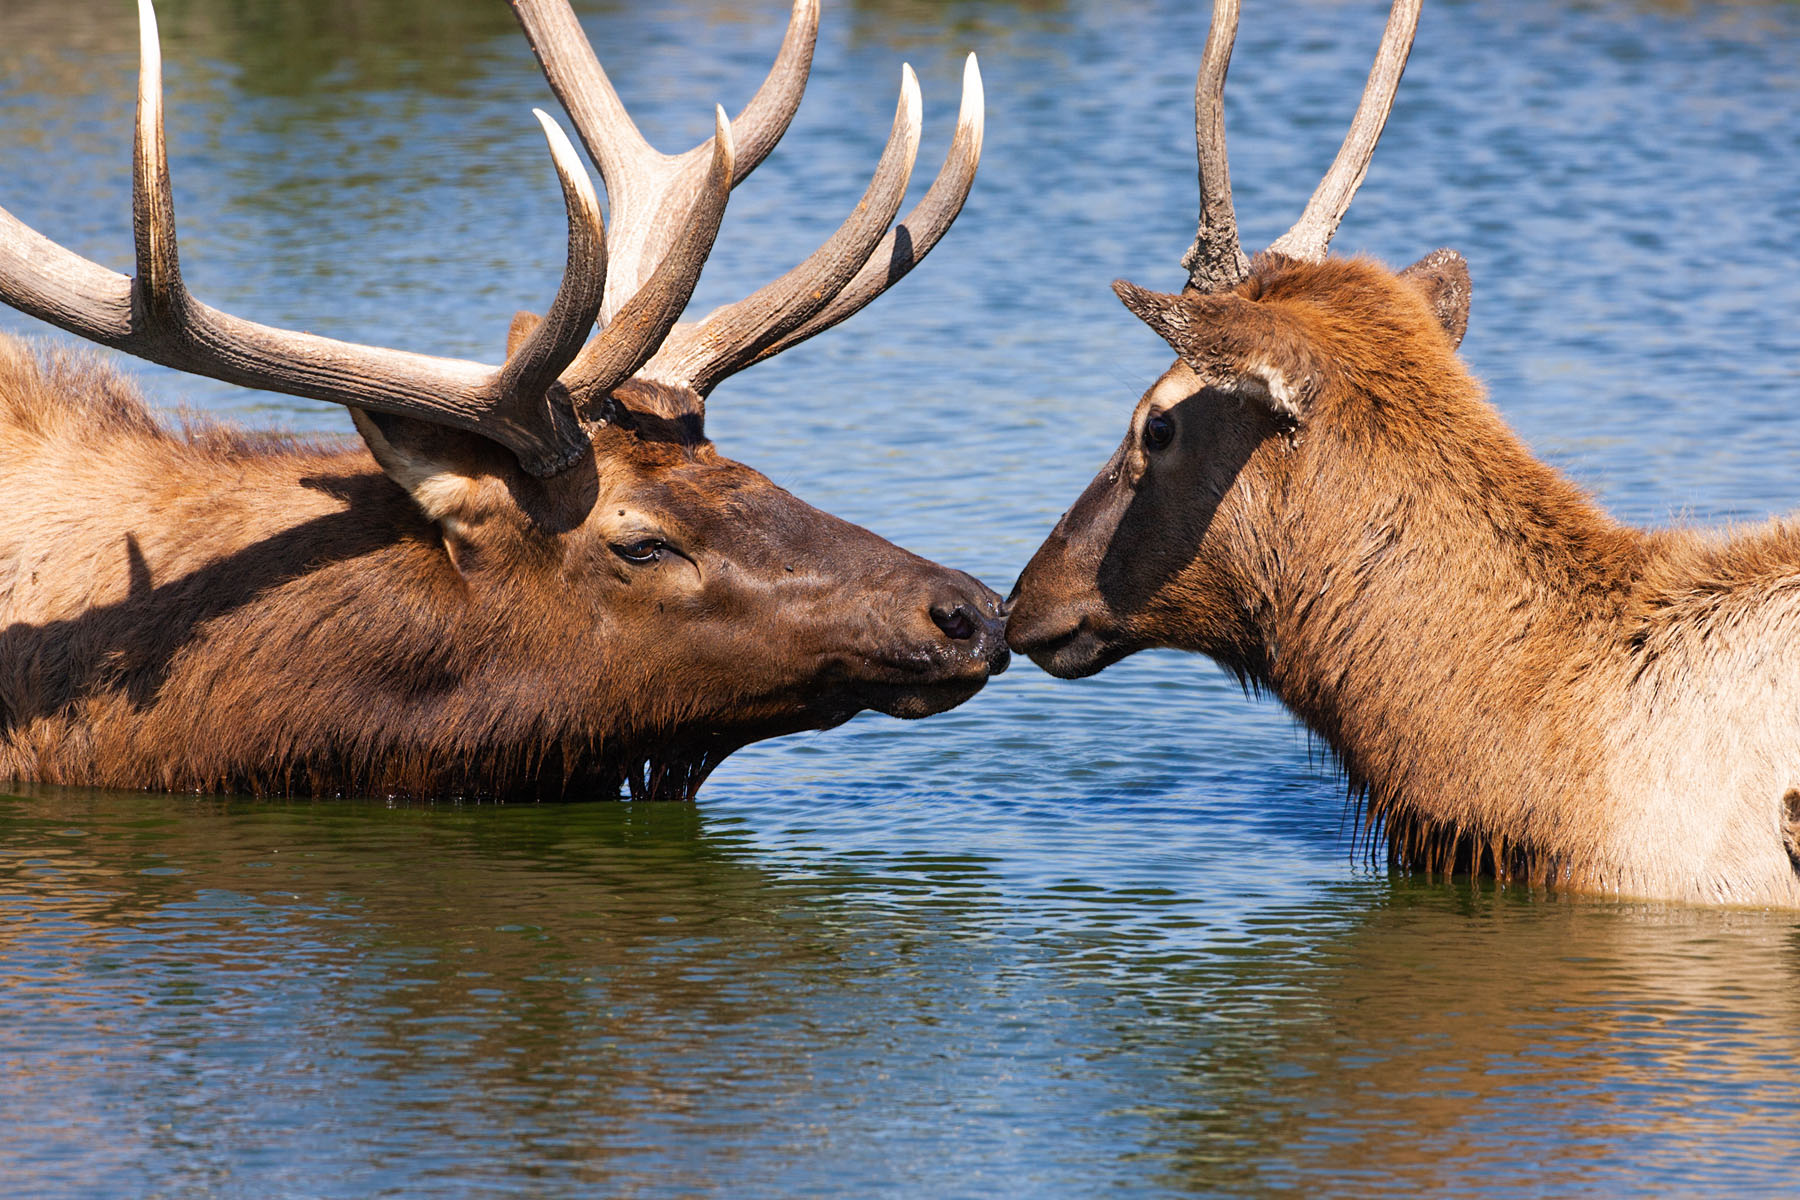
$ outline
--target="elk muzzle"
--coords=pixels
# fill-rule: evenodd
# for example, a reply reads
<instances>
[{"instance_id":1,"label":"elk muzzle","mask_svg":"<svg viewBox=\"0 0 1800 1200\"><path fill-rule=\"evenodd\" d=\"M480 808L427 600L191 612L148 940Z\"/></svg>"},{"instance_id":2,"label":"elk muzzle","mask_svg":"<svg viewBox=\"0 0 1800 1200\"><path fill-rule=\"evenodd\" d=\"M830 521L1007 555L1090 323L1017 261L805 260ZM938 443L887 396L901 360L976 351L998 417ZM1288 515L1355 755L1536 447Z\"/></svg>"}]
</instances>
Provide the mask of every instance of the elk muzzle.
<instances>
[{"instance_id":1,"label":"elk muzzle","mask_svg":"<svg viewBox=\"0 0 1800 1200\"><path fill-rule=\"evenodd\" d=\"M1132 499L1131 487L1121 485L1126 449L1122 446L1058 523L1032 557L1007 597L1007 639L1012 649L1029 656L1042 670L1062 678L1078 678L1096 673L1136 648L1120 644L1119 622L1102 586L1103 565Z\"/></svg>"},{"instance_id":2,"label":"elk muzzle","mask_svg":"<svg viewBox=\"0 0 1800 1200\"><path fill-rule=\"evenodd\" d=\"M1070 566L1067 541L1054 533L1030 560L1007 599L1006 639L1012 649L1027 656L1045 672L1061 678L1079 678L1094 674L1129 652L1114 645L1114 621L1096 588L1081 586L1077 574Z\"/></svg>"},{"instance_id":3,"label":"elk muzzle","mask_svg":"<svg viewBox=\"0 0 1800 1200\"><path fill-rule=\"evenodd\" d=\"M901 718L922 718L955 707L975 695L991 676L1005 672L1012 657L1006 641L1004 609L1000 595L964 572L936 568L909 587L897 581L892 593L902 606L876 651L858 656L862 659L851 672L853 694L866 707Z\"/></svg>"}]
</instances>

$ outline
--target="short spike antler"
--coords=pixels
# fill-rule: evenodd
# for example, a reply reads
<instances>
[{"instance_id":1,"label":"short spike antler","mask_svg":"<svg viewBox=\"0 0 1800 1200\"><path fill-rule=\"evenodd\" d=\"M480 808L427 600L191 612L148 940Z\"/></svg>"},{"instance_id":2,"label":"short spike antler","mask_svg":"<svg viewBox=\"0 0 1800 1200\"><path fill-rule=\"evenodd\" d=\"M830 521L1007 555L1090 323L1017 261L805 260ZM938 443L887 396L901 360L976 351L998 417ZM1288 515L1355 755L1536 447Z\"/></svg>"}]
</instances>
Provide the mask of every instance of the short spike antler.
<instances>
[{"instance_id":1,"label":"short spike antler","mask_svg":"<svg viewBox=\"0 0 1800 1200\"><path fill-rule=\"evenodd\" d=\"M1189 273L1189 289L1201 292L1221 291L1234 286L1250 274L1250 263L1241 248L1232 198L1223 116L1223 91L1238 25L1238 0L1216 0L1195 88L1195 120L1200 199L1197 239L1181 261Z\"/></svg>"},{"instance_id":2,"label":"short spike antler","mask_svg":"<svg viewBox=\"0 0 1800 1200\"><path fill-rule=\"evenodd\" d=\"M1224 130L1222 97L1238 22L1238 0L1216 0L1195 91L1196 135L1200 193L1200 210L1197 239L1181 261L1189 273L1188 290L1205 293L1230 289L1250 274L1250 264L1240 246L1231 191ZM1323 260L1330 242L1368 168L1376 144L1385 125L1416 31L1423 0L1394 0L1382 42L1352 124L1339 153L1294 226L1268 248L1269 253L1310 261Z\"/></svg>"},{"instance_id":3,"label":"short spike antler","mask_svg":"<svg viewBox=\"0 0 1800 1200\"><path fill-rule=\"evenodd\" d=\"M1389 115L1411 49L1421 11L1422 0L1395 0L1367 83L1349 131L1329 171L1317 187L1296 225L1269 247L1271 252L1311 261L1322 260L1328 252L1330 242L1366 172Z\"/></svg>"}]
</instances>

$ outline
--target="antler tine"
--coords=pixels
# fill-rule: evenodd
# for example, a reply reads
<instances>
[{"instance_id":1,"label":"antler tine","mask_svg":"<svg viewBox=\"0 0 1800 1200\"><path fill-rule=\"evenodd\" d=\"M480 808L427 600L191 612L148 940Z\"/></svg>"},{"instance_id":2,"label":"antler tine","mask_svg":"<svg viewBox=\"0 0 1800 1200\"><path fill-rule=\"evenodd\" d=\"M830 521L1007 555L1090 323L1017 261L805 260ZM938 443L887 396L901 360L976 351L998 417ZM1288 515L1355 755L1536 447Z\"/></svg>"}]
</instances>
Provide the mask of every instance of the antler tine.
<instances>
[{"instance_id":1,"label":"antler tine","mask_svg":"<svg viewBox=\"0 0 1800 1200\"><path fill-rule=\"evenodd\" d=\"M713 150L712 138L678 155L664 155L643 138L617 95L566 0L510 0L550 86L569 115L606 183L612 216L609 250L613 283L601 316L608 323L654 272L673 245L687 238L682 219L706 187ZM819 18L818 0L794 0L786 35L767 78L732 125L738 141L731 185L741 181L774 148L796 111L809 74Z\"/></svg>"},{"instance_id":2,"label":"antler tine","mask_svg":"<svg viewBox=\"0 0 1800 1200\"><path fill-rule=\"evenodd\" d=\"M681 237L663 258L650 278L629 300L600 334L592 339L562 378L578 404L607 393L645 364L663 343L687 304L715 240L732 185L735 151L734 132L722 108L716 108L711 163L704 185L682 225Z\"/></svg>"},{"instance_id":3,"label":"antler tine","mask_svg":"<svg viewBox=\"0 0 1800 1200\"><path fill-rule=\"evenodd\" d=\"M497 370L484 364L359 345L256 324L211 308L189 295L181 280L162 116L160 51L151 0L140 0L141 50L139 106L134 143L134 235L139 276L130 280L62 248L0 210L0 300L80 336L160 364L238 384L422 419L478 433L512 449L528 472L546 476L570 464L586 450L586 437L561 391L512 389L514 380L529 382L574 358L598 308L604 283L598 205L577 159L554 146L572 224L568 267L559 300L558 326L531 353L542 369Z\"/></svg>"},{"instance_id":4,"label":"antler tine","mask_svg":"<svg viewBox=\"0 0 1800 1200\"><path fill-rule=\"evenodd\" d=\"M133 220L137 278L135 297L146 310L146 316L156 323L178 323L184 320L188 297L181 279L162 108L162 66L159 31L151 0L139 0L140 32L140 63L133 148Z\"/></svg>"},{"instance_id":5,"label":"antler tine","mask_svg":"<svg viewBox=\"0 0 1800 1200\"><path fill-rule=\"evenodd\" d=\"M957 128L942 168L923 198L882 239L855 277L831 302L801 326L760 351L752 362L770 358L852 316L917 266L950 228L968 198L978 166L984 137L984 92L977 59L972 52L966 59Z\"/></svg>"},{"instance_id":6,"label":"antler tine","mask_svg":"<svg viewBox=\"0 0 1800 1200\"><path fill-rule=\"evenodd\" d=\"M805 323L841 293L866 263L897 214L908 184L921 133L920 101L917 80L909 65L903 66L900 98L890 136L867 190L849 218L806 260L742 300L718 309L696 323L677 326L644 370L649 377L690 387L703 397L724 378L757 360L761 351Z\"/></svg>"},{"instance_id":7,"label":"antler tine","mask_svg":"<svg viewBox=\"0 0 1800 1200\"><path fill-rule=\"evenodd\" d=\"M555 120L538 108L533 110L547 138L562 188L569 217L567 261L562 283L546 316L503 365L498 386L502 394L545 395L583 351L603 300L607 273L605 230L595 189L574 148Z\"/></svg>"},{"instance_id":8,"label":"antler tine","mask_svg":"<svg viewBox=\"0 0 1800 1200\"><path fill-rule=\"evenodd\" d=\"M809 77L820 15L820 0L794 0L783 42L763 84L731 124L739 145L732 187L743 180L773 150L796 114ZM687 151L682 157L702 161L710 151L704 143Z\"/></svg>"},{"instance_id":9,"label":"antler tine","mask_svg":"<svg viewBox=\"0 0 1800 1200\"><path fill-rule=\"evenodd\" d=\"M1301 259L1319 261L1326 256L1330 242L1368 168L1376 144L1384 128L1416 33L1422 0L1395 0L1369 78L1349 131L1333 163L1308 202L1302 216L1290 230L1269 247L1269 251Z\"/></svg>"},{"instance_id":10,"label":"antler tine","mask_svg":"<svg viewBox=\"0 0 1800 1200\"><path fill-rule=\"evenodd\" d=\"M1240 244L1232 197L1223 116L1223 92L1237 29L1239 6L1237 0L1215 0L1195 90L1195 120L1200 200L1197 239L1180 261L1189 272L1189 289L1208 293L1230 288L1248 276L1251 268Z\"/></svg>"}]
</instances>

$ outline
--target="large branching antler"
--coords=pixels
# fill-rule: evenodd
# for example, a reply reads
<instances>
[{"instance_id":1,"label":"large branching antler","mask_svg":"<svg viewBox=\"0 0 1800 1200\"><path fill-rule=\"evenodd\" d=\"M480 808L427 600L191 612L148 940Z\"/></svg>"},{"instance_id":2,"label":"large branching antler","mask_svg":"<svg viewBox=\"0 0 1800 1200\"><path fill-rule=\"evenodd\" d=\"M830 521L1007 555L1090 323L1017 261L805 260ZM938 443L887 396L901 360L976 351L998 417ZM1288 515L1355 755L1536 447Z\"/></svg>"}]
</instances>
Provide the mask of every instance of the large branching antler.
<instances>
[{"instance_id":1,"label":"large branching antler","mask_svg":"<svg viewBox=\"0 0 1800 1200\"><path fill-rule=\"evenodd\" d=\"M715 310L700 321L676 327L644 370L648 377L689 386L704 397L723 377L748 364L763 346L798 328L842 291L867 262L901 208L922 133L918 84L910 67L903 67L901 95L890 135L868 187L850 217L805 261L743 299Z\"/></svg>"},{"instance_id":2,"label":"large branching antler","mask_svg":"<svg viewBox=\"0 0 1800 1200\"><path fill-rule=\"evenodd\" d=\"M566 0L509 0L551 88L569 116L605 183L610 211L609 254L613 288L601 316L608 325L681 241L685 216L708 189L709 166L716 143L712 138L677 155L662 154L643 137L617 94ZM736 187L765 158L785 132L797 110L808 79L819 20L819 0L794 0L784 40L766 80L731 125L737 146L728 186Z\"/></svg>"},{"instance_id":3,"label":"large branching antler","mask_svg":"<svg viewBox=\"0 0 1800 1200\"><path fill-rule=\"evenodd\" d=\"M984 134L984 93L976 56L971 53L965 60L962 97L956 131L938 176L920 201L882 239L853 279L829 302L791 332L767 344L750 359L753 363L774 355L833 326L857 312L919 264L950 228L968 197L979 162Z\"/></svg>"},{"instance_id":4,"label":"large branching antler","mask_svg":"<svg viewBox=\"0 0 1800 1200\"><path fill-rule=\"evenodd\" d=\"M984 129L984 97L978 65L973 54L966 59L957 131L942 167L924 197L898 225L889 229L905 193L917 151L921 125L918 84L910 66L903 66L901 95L890 137L869 185L854 212L820 248L795 268L742 300L718 309L694 324L678 326L644 370L651 377L687 385L704 397L724 378L803 341L859 311L916 266L944 235L966 202L979 161Z\"/></svg>"},{"instance_id":5,"label":"large branching antler","mask_svg":"<svg viewBox=\"0 0 1800 1200\"><path fill-rule=\"evenodd\" d=\"M140 0L140 77L134 145L133 220L138 274L128 279L61 247L0 209L0 300L79 336L167 366L241 385L423 419L480 433L510 448L529 472L548 475L574 462L587 442L557 378L580 351L602 302L606 276L605 235L596 193L576 153L554 122L540 113L568 209L569 239L566 267L550 316L502 367L361 345L257 324L211 308L190 295L181 277L162 116L160 48L151 0Z\"/></svg>"},{"instance_id":6,"label":"large branching antler","mask_svg":"<svg viewBox=\"0 0 1800 1200\"><path fill-rule=\"evenodd\" d=\"M631 364L650 378L692 389L704 398L723 378L804 340L854 314L911 270L942 237L965 203L979 159L983 124L982 88L973 54L966 63L958 129L943 168L922 201L891 229L911 176L921 128L919 91L910 67L904 68L899 109L888 142L860 204L832 236L801 264L742 300L719 309L697 322L680 325L672 285L666 301L646 305L642 297L679 278L690 290L700 262L686 258L698 220L689 216L683 234L670 215L702 209L701 165L716 142L703 143L675 156L651 147L634 125L573 15L559 0L511 0L553 91L562 101L605 181L611 210L608 251L614 285L601 312L606 327L564 380L580 401L605 393L632 372L598 368L602 347L624 329L658 334L654 354ZM794 115L808 76L818 21L818 0L795 0L780 52L761 88L732 125L740 144L730 185L742 180L771 150ZM630 356L612 355L616 365Z\"/></svg>"},{"instance_id":7,"label":"large branching antler","mask_svg":"<svg viewBox=\"0 0 1800 1200\"><path fill-rule=\"evenodd\" d=\"M135 277L120 276L53 243L0 208L0 300L72 333L170 367L248 386L422 419L479 433L511 449L528 472L546 476L573 464L588 446L576 409L639 372L707 394L720 379L847 318L913 268L946 232L967 198L980 154L983 94L973 56L967 62L959 127L943 169L925 196L899 225L889 229L906 190L920 135L917 81L906 67L893 132L860 205L823 246L785 276L692 325L677 325L714 243L731 189L767 155L789 125L805 86L817 30L818 0L797 0L772 71L734 124L716 108L714 136L679 155L664 155L644 140L617 97L566 0L511 0L553 90L602 173L611 203L611 229L603 223L594 187L560 127L539 111L568 210L569 236L564 277L549 312L500 367L345 342L256 324L211 308L191 296L182 281L162 119L160 54L151 0L139 0L143 47L134 155Z\"/></svg>"},{"instance_id":8,"label":"large branching antler","mask_svg":"<svg viewBox=\"0 0 1800 1200\"><path fill-rule=\"evenodd\" d=\"M1207 292L1229 289L1250 274L1250 266L1240 246L1232 200L1225 143L1222 98L1238 20L1238 0L1216 0L1195 91L1197 149L1201 200L1197 239L1181 262L1189 272L1189 290ZM1331 240L1365 174L1391 109L1416 31L1423 0L1394 0L1377 55L1350 129L1334 161L1294 226L1268 247L1269 252L1307 261L1324 260Z\"/></svg>"}]
</instances>

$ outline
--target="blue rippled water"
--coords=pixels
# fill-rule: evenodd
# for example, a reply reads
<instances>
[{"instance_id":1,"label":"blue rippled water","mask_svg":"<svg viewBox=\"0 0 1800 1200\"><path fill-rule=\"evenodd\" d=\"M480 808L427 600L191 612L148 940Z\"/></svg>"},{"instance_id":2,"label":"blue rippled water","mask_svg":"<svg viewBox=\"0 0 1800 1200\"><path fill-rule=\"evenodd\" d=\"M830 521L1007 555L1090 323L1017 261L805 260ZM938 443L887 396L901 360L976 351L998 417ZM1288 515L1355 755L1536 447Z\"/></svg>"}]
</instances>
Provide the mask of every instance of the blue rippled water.
<instances>
[{"instance_id":1,"label":"blue rippled water","mask_svg":"<svg viewBox=\"0 0 1800 1200\"><path fill-rule=\"evenodd\" d=\"M1075 684L1020 664L964 708L917 724L866 716L837 731L761 744L728 761L693 806L407 807L97 793L14 784L0 800L0 1192L29 1196L976 1196L1788 1194L1800 1164L1800 919L1573 899L1387 874L1360 852L1333 767L1284 714L1197 658L1152 653ZM1004 589L1106 454L1167 353L1109 294L1114 276L1172 289L1195 215L1189 98L1206 16L1195 3L868 1L827 7L810 95L782 147L735 196L695 308L735 299L809 252L856 201L886 133L903 58L924 84L927 164L948 144L962 54L979 51L988 95L988 144L972 204L931 260L861 317L720 387L707 422L717 444L813 502ZM1470 259L1476 295L1465 355L1529 443L1632 521L1749 520L1800 504L1800 6L1605 2L1429 4L1389 130L1336 246L1400 263L1447 244ZM561 206L528 109L550 98L499 0L331 0L257 5L167 0L169 129L188 280L210 303L272 323L439 353L491 358L513 310L546 302L561 262ZM77 250L123 270L130 257L128 139L135 33L129 4L8 0L0 9L0 205ZM1383 6L1363 0L1251 0L1228 93L1233 180L1246 243L1265 244L1291 223L1338 143L1380 32ZM652 139L688 145L751 93L779 37L780 3L582 4L588 33ZM341 411L134 368L152 398L260 426L347 431ZM45 333L6 309L0 332Z\"/></svg>"}]
</instances>

